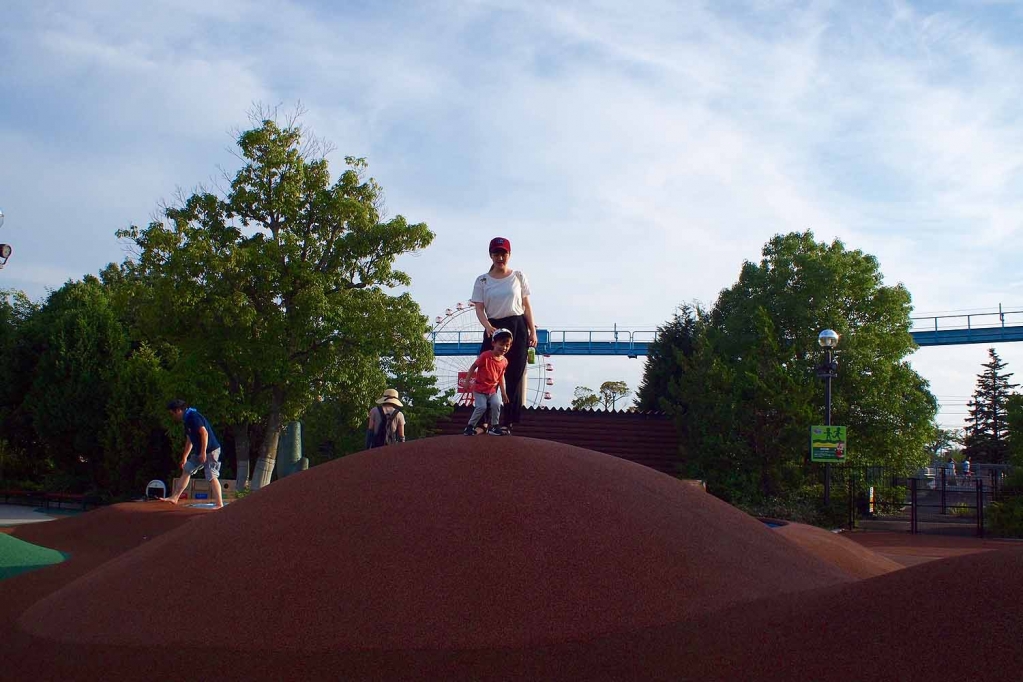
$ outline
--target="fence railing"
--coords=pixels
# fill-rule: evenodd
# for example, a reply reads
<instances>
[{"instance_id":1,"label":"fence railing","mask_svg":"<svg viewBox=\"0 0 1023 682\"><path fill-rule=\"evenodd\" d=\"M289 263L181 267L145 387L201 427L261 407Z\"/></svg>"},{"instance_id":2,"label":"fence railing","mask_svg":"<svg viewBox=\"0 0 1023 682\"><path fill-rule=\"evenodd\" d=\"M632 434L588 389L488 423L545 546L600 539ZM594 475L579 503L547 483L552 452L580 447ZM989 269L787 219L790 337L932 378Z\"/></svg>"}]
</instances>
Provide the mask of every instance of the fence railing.
<instances>
[{"instance_id":1,"label":"fence railing","mask_svg":"<svg viewBox=\"0 0 1023 682\"><path fill-rule=\"evenodd\" d=\"M989 329L991 328L1023 325L1023 309L1003 309L1000 304L998 309L980 312L913 317L911 331L918 332L952 330Z\"/></svg>"},{"instance_id":2,"label":"fence railing","mask_svg":"<svg viewBox=\"0 0 1023 682\"><path fill-rule=\"evenodd\" d=\"M854 528L866 519L907 523L912 534L927 530L941 527L947 530L953 526L974 526L976 535L983 537L987 531L985 510L1004 496L1002 485L1008 468L983 465L981 469L968 473L954 473L944 468L929 468L909 474L892 472L880 466L841 466L832 468L833 499L837 505L845 505L848 528Z\"/></svg>"}]
</instances>

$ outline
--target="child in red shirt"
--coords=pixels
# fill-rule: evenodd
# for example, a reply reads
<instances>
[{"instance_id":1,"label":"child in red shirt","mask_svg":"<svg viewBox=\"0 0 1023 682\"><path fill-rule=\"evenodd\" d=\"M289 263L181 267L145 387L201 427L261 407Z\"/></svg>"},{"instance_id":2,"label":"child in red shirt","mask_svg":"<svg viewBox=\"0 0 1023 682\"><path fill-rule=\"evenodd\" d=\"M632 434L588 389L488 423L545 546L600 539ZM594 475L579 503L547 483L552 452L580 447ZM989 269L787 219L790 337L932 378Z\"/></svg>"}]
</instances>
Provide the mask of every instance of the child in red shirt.
<instances>
[{"instance_id":1,"label":"child in red shirt","mask_svg":"<svg viewBox=\"0 0 1023 682\"><path fill-rule=\"evenodd\" d=\"M513 336L509 329L496 329L493 335L493 350L483 351L469 369L466 381L473 384L475 408L463 435L476 435L479 422L489 407L491 428L486 432L491 435L508 435L508 430L498 426L502 404L510 402L506 391L504 375L508 365L507 354L513 342Z\"/></svg>"}]
</instances>

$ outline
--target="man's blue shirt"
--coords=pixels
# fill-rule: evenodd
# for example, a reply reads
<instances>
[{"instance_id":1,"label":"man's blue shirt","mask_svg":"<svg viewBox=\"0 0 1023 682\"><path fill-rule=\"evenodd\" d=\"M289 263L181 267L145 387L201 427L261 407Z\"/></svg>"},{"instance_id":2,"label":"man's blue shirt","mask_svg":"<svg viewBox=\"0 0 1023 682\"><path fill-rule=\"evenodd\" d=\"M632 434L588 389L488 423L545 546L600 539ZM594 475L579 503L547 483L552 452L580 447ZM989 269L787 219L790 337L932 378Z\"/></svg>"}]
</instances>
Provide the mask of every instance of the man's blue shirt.
<instances>
[{"instance_id":1,"label":"man's blue shirt","mask_svg":"<svg viewBox=\"0 0 1023 682\"><path fill-rule=\"evenodd\" d=\"M208 454L221 447L209 421L200 413L194 408L189 408L184 412L183 421L187 435L192 444L194 451L198 453L201 446L201 440L200 427L206 427L208 438L206 452Z\"/></svg>"}]
</instances>

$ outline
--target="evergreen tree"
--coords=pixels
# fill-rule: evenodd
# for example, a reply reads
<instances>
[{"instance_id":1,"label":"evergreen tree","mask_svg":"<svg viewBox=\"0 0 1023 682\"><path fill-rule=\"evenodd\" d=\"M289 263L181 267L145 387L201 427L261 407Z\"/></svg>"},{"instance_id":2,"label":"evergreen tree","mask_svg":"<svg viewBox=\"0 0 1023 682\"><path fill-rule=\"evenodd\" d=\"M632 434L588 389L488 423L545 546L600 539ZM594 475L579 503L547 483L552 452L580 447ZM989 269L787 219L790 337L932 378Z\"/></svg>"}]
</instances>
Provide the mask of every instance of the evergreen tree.
<instances>
[{"instance_id":1,"label":"evergreen tree","mask_svg":"<svg viewBox=\"0 0 1023 682\"><path fill-rule=\"evenodd\" d=\"M965 427L964 454L975 461L990 463L1003 463L1007 461L1009 450L1009 437L1008 407L1011 390L1020 384L1010 384L1009 380L1013 373L1004 373L1005 364L992 347L989 351L989 361L983 365L985 371L978 375L977 387L969 404L969 416Z\"/></svg>"},{"instance_id":2,"label":"evergreen tree","mask_svg":"<svg viewBox=\"0 0 1023 682\"><path fill-rule=\"evenodd\" d=\"M642 411L660 411L670 407L669 388L672 379L680 370L680 358L689 358L694 354L697 323L699 312L697 308L688 304L684 304L675 311L672 319L658 328L655 340L650 343L643 378L636 394L636 407Z\"/></svg>"}]
</instances>

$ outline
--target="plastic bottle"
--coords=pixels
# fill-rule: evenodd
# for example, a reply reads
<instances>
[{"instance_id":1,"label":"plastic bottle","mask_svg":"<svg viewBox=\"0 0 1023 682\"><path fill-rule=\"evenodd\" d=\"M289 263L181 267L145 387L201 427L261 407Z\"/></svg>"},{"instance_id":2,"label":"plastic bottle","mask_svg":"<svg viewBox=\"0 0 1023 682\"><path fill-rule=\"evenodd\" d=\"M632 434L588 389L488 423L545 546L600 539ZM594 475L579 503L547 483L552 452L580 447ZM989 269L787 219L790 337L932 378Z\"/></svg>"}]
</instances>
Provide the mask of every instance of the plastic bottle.
<instances>
[{"instance_id":1,"label":"plastic bottle","mask_svg":"<svg viewBox=\"0 0 1023 682\"><path fill-rule=\"evenodd\" d=\"M534 347L529 347L527 351L527 360L528 364L535 364L536 360L536 351Z\"/></svg>"}]
</instances>

